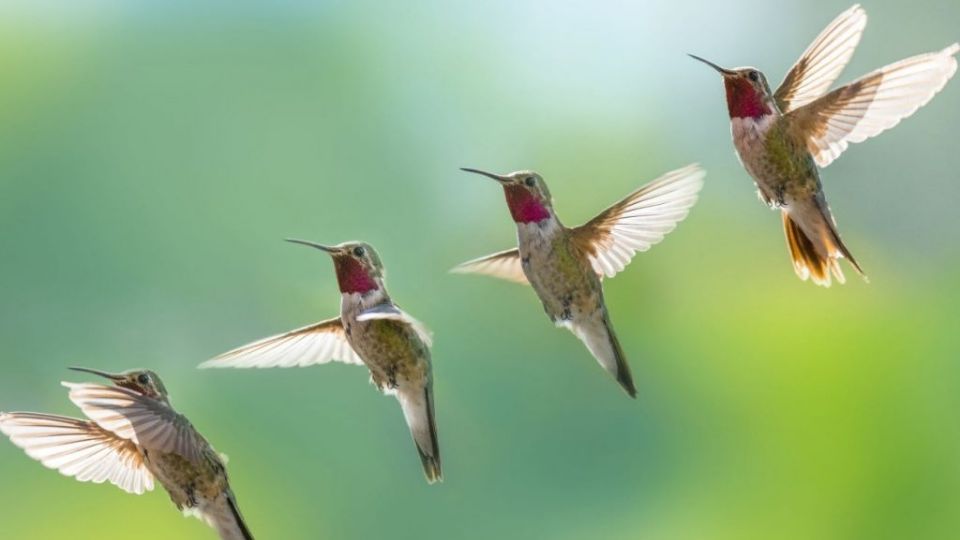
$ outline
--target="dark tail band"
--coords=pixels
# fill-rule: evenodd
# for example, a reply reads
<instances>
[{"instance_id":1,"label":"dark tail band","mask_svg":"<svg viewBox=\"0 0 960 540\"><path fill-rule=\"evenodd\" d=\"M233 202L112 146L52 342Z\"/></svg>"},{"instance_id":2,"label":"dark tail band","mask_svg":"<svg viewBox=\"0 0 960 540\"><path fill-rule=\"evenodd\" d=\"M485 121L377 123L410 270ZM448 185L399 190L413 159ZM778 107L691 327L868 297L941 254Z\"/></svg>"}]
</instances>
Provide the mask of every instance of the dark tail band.
<instances>
[{"instance_id":1,"label":"dark tail band","mask_svg":"<svg viewBox=\"0 0 960 540\"><path fill-rule=\"evenodd\" d=\"M424 399L426 403L431 445L431 456L426 453L417 444L417 449L421 459L427 480L430 484L443 480L442 473L440 456L439 441L437 433L434 409L434 402L432 392L432 385L428 384L424 390Z\"/></svg>"},{"instance_id":2,"label":"dark tail band","mask_svg":"<svg viewBox=\"0 0 960 540\"><path fill-rule=\"evenodd\" d=\"M227 501L231 512L242 535L244 540L254 540L253 536L247 527L244 520L241 515L238 508L234 497L231 492L227 497Z\"/></svg>"},{"instance_id":3,"label":"dark tail band","mask_svg":"<svg viewBox=\"0 0 960 540\"><path fill-rule=\"evenodd\" d=\"M616 375L616 380L631 398L636 398L637 392L632 376L629 365L613 328L605 315L604 321L614 352L617 370Z\"/></svg>"}]
</instances>

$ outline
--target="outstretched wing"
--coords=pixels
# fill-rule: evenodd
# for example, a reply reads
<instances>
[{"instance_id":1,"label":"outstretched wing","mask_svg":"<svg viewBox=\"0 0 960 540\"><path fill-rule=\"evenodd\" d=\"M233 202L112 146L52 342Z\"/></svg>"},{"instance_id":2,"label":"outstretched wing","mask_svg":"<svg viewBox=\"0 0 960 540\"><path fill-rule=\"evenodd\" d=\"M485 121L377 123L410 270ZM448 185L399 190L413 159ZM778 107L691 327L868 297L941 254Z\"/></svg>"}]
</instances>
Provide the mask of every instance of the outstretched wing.
<instances>
[{"instance_id":1,"label":"outstretched wing","mask_svg":"<svg viewBox=\"0 0 960 540\"><path fill-rule=\"evenodd\" d=\"M684 219L697 199L697 194L702 187L705 173L698 165L694 164L668 173L635 191L585 224L571 230L571 238L589 257L594 270L601 276L611 277L624 268L638 251L645 251L660 241Z\"/></svg>"},{"instance_id":2,"label":"outstretched wing","mask_svg":"<svg viewBox=\"0 0 960 540\"><path fill-rule=\"evenodd\" d=\"M918 55L884 67L850 84L837 89L818 99L787 114L791 131L803 141L819 166L825 167L843 152L849 144L861 142L892 127L924 105L941 89L957 70L957 61L954 57L960 50L960 44L955 43L942 51Z\"/></svg>"},{"instance_id":3,"label":"outstretched wing","mask_svg":"<svg viewBox=\"0 0 960 540\"><path fill-rule=\"evenodd\" d=\"M424 324L410 315L391 302L386 302L368 308L358 314L356 318L357 321L384 320L393 320L411 326L420 338L428 347L432 347L432 334Z\"/></svg>"},{"instance_id":4,"label":"outstretched wing","mask_svg":"<svg viewBox=\"0 0 960 540\"><path fill-rule=\"evenodd\" d=\"M530 285L523 271L518 248L513 248L469 261L456 266L451 271L455 273L477 273L491 276L521 284Z\"/></svg>"},{"instance_id":5,"label":"outstretched wing","mask_svg":"<svg viewBox=\"0 0 960 540\"><path fill-rule=\"evenodd\" d=\"M80 481L98 483L109 482L130 493L139 494L152 490L154 486L152 475L145 465L141 455L134 443L100 427L93 422L53 415L23 412L0 414L0 431L9 437L13 443L24 450L27 455L48 467Z\"/></svg>"},{"instance_id":6,"label":"outstretched wing","mask_svg":"<svg viewBox=\"0 0 960 540\"><path fill-rule=\"evenodd\" d=\"M163 401L151 398L126 388L86 383L74 383L64 382L63 385L69 389L69 399L100 427L123 439L129 440L147 450L154 452L175 453L195 463L199 463L207 444L186 418L175 411Z\"/></svg>"},{"instance_id":7,"label":"outstretched wing","mask_svg":"<svg viewBox=\"0 0 960 540\"><path fill-rule=\"evenodd\" d=\"M839 75L850 59L859 42L867 21L866 12L858 5L854 5L834 19L817 37L809 46L790 70L776 91L774 97L780 110L785 113L790 110L797 109L823 95Z\"/></svg>"},{"instance_id":8,"label":"outstretched wing","mask_svg":"<svg viewBox=\"0 0 960 540\"><path fill-rule=\"evenodd\" d=\"M348 342L340 318L334 318L288 332L259 340L222 354L201 364L199 368L256 368L279 367L301 367L338 361L349 364L362 364L362 361Z\"/></svg>"}]
</instances>

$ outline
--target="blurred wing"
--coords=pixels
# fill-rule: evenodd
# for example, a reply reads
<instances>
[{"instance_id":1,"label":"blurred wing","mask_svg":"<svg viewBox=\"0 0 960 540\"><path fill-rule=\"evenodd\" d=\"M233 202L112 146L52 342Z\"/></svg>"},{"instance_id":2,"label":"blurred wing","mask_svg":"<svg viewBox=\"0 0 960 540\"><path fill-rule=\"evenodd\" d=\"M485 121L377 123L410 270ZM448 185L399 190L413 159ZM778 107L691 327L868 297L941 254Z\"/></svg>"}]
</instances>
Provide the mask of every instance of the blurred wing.
<instances>
[{"instance_id":1,"label":"blurred wing","mask_svg":"<svg viewBox=\"0 0 960 540\"><path fill-rule=\"evenodd\" d=\"M146 467L136 446L132 441L121 438L91 422L71 418L35 413L9 413L0 415L0 431L9 437L13 443L24 450L27 455L48 467L84 482L102 483L107 481L130 493L141 494L154 488L153 476Z\"/></svg>"},{"instance_id":2,"label":"blurred wing","mask_svg":"<svg viewBox=\"0 0 960 540\"><path fill-rule=\"evenodd\" d=\"M523 271L518 248L514 248L469 261L454 267L451 271L455 273L477 273L492 276L521 284L530 285Z\"/></svg>"},{"instance_id":3,"label":"blurred wing","mask_svg":"<svg viewBox=\"0 0 960 540\"><path fill-rule=\"evenodd\" d=\"M411 326L420 338L428 347L432 347L432 334L425 325L407 313L402 310L394 304L387 302L370 307L359 313L355 320L360 322L374 320L394 320Z\"/></svg>"},{"instance_id":4,"label":"blurred wing","mask_svg":"<svg viewBox=\"0 0 960 540\"><path fill-rule=\"evenodd\" d=\"M960 45L954 44L940 52L921 54L884 67L850 84L835 90L805 106L790 112L787 116L794 131L803 140L819 166L826 167L847 148L848 144L861 142L892 127L924 105L941 89L957 70L957 62L954 56L960 49Z\"/></svg>"},{"instance_id":5,"label":"blurred wing","mask_svg":"<svg viewBox=\"0 0 960 540\"><path fill-rule=\"evenodd\" d=\"M697 194L702 187L705 173L698 165L693 164L666 174L632 193L585 224L571 230L571 238L589 257L594 270L601 276L612 277L626 266L637 251L645 251L660 241L684 218L697 199Z\"/></svg>"},{"instance_id":6,"label":"blurred wing","mask_svg":"<svg viewBox=\"0 0 960 540\"><path fill-rule=\"evenodd\" d=\"M256 368L279 367L302 367L334 361L359 365L363 363L348 342L340 318L334 318L288 332L262 339L222 354L201 364L199 368Z\"/></svg>"},{"instance_id":7,"label":"blurred wing","mask_svg":"<svg viewBox=\"0 0 960 540\"><path fill-rule=\"evenodd\" d=\"M822 96L839 75L850 59L859 42L867 21L866 12L858 5L854 5L831 22L815 39L792 67L774 95L776 101L781 111L785 113L798 108Z\"/></svg>"},{"instance_id":8,"label":"blurred wing","mask_svg":"<svg viewBox=\"0 0 960 540\"><path fill-rule=\"evenodd\" d=\"M125 388L85 383L80 384L64 382L63 385L69 389L69 399L100 427L149 451L175 453L194 463L198 463L207 444L186 418L179 414L165 403Z\"/></svg>"}]
</instances>

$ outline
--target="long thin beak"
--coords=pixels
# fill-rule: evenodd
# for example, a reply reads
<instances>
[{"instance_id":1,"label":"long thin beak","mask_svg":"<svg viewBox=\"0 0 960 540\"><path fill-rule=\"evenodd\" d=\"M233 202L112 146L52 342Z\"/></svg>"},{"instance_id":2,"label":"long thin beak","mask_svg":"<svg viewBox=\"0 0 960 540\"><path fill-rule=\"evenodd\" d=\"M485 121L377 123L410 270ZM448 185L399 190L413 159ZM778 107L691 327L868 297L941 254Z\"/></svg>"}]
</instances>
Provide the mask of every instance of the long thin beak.
<instances>
[{"instance_id":1,"label":"long thin beak","mask_svg":"<svg viewBox=\"0 0 960 540\"><path fill-rule=\"evenodd\" d=\"M110 373L93 369L80 367L69 367L68 369L75 371L89 373L97 375L108 379L115 380L122 378L122 375Z\"/></svg>"},{"instance_id":2,"label":"long thin beak","mask_svg":"<svg viewBox=\"0 0 960 540\"><path fill-rule=\"evenodd\" d=\"M692 58L699 61L704 63L718 71L721 75L726 76L731 76L736 75L736 72L728 69L723 68L705 59L698 56L691 54L687 54Z\"/></svg>"},{"instance_id":3,"label":"long thin beak","mask_svg":"<svg viewBox=\"0 0 960 540\"><path fill-rule=\"evenodd\" d=\"M297 239L284 239L289 242L308 246L316 248L326 252L330 254L334 254L337 252L336 248L309 241Z\"/></svg>"},{"instance_id":4,"label":"long thin beak","mask_svg":"<svg viewBox=\"0 0 960 540\"><path fill-rule=\"evenodd\" d=\"M504 184L510 183L511 181L510 177L495 174L476 169L470 168L461 168L460 170L467 172L478 174L488 177L497 181Z\"/></svg>"}]
</instances>

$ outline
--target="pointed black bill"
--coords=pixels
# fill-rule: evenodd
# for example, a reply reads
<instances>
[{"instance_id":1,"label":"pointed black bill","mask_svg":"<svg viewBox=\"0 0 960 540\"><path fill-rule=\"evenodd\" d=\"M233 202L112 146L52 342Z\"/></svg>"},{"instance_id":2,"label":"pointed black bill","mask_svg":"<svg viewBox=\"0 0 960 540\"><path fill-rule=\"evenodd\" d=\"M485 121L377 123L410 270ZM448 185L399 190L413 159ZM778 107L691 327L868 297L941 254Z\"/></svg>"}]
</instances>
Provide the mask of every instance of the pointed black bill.
<instances>
[{"instance_id":1,"label":"pointed black bill","mask_svg":"<svg viewBox=\"0 0 960 540\"><path fill-rule=\"evenodd\" d=\"M337 248L309 241L297 239L289 239L289 238L284 241L304 245L318 249L319 249L328 253L333 254L337 252Z\"/></svg>"},{"instance_id":2,"label":"pointed black bill","mask_svg":"<svg viewBox=\"0 0 960 540\"><path fill-rule=\"evenodd\" d=\"M687 54L692 58L706 64L714 69L724 76L731 76L736 74L736 72L719 66L701 57L691 54Z\"/></svg>"},{"instance_id":3,"label":"pointed black bill","mask_svg":"<svg viewBox=\"0 0 960 540\"><path fill-rule=\"evenodd\" d=\"M110 373L102 371L89 368L77 367L68 367L68 369L75 371L88 373L100 376L108 379L115 380L122 378L122 375Z\"/></svg>"},{"instance_id":4,"label":"pointed black bill","mask_svg":"<svg viewBox=\"0 0 960 540\"><path fill-rule=\"evenodd\" d=\"M505 176L499 175L476 169L470 168L461 168L462 171L468 172L485 176L495 180L501 183L510 183L510 178Z\"/></svg>"}]
</instances>

